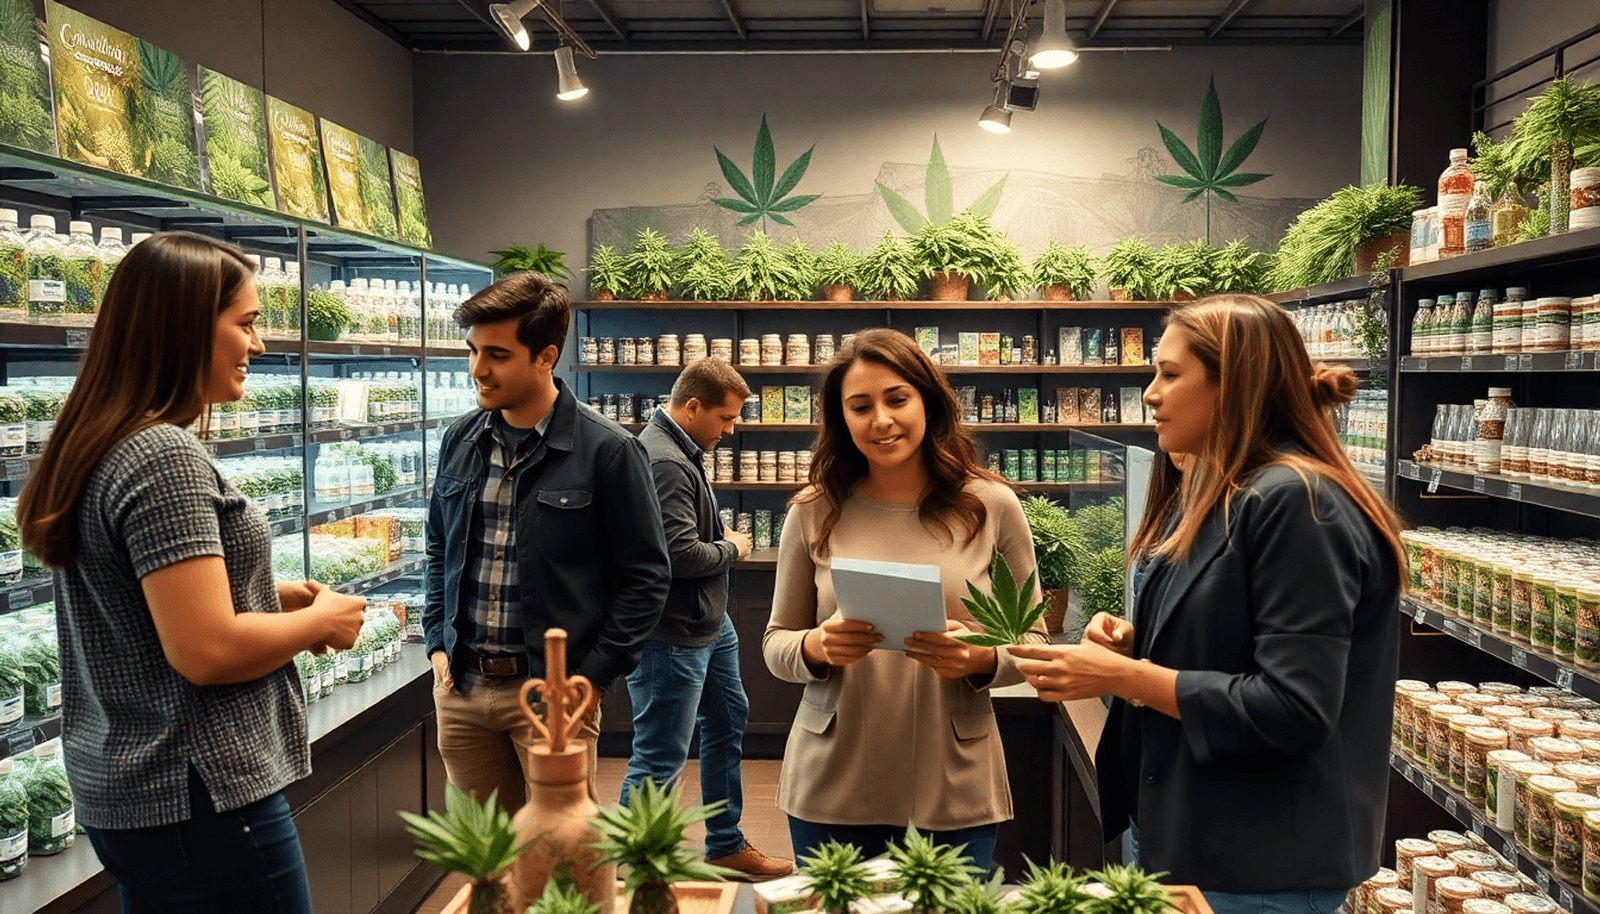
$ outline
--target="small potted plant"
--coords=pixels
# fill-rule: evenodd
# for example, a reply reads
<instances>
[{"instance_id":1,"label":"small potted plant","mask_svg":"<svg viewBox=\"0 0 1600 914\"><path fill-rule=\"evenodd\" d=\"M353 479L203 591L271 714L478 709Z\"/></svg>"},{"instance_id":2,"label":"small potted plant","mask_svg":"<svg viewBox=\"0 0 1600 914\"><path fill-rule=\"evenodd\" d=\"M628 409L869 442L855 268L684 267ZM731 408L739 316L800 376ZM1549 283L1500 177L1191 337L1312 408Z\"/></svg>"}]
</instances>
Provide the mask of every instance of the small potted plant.
<instances>
[{"instance_id":1,"label":"small potted plant","mask_svg":"<svg viewBox=\"0 0 1600 914\"><path fill-rule=\"evenodd\" d=\"M416 852L418 857L444 870L462 873L471 879L467 914L510 914L506 887L501 876L525 848L516 844L517 833L510 814L500 807L493 793L481 805L453 784L446 783L446 812L430 811L426 817L403 811L398 813L408 826L408 831L423 845Z\"/></svg>"},{"instance_id":2,"label":"small potted plant","mask_svg":"<svg viewBox=\"0 0 1600 914\"><path fill-rule=\"evenodd\" d=\"M852 844L842 844L831 841L814 849L812 856L802 858L799 873L808 880L822 914L849 914L849 907L852 902L871 894L870 873L863 864L860 848Z\"/></svg>"},{"instance_id":3,"label":"small potted plant","mask_svg":"<svg viewBox=\"0 0 1600 914\"><path fill-rule=\"evenodd\" d=\"M1038 866L1030 860L1013 911L1017 914L1061 914L1065 912L1077 913L1084 904L1093 899L1087 889L1088 879L1073 875L1070 866L1063 862L1053 862L1043 867Z\"/></svg>"},{"instance_id":4,"label":"small potted plant","mask_svg":"<svg viewBox=\"0 0 1600 914\"><path fill-rule=\"evenodd\" d=\"M627 272L624 256L618 253L614 247L602 244L595 247L591 253L588 268L589 284L591 299L596 302L612 301L618 294L625 292L627 285Z\"/></svg>"},{"instance_id":5,"label":"small potted plant","mask_svg":"<svg viewBox=\"0 0 1600 914\"><path fill-rule=\"evenodd\" d=\"M1135 866L1108 865L1105 869L1090 871L1085 874L1090 881L1100 884L1098 890L1091 886L1091 897L1077 909L1082 914L1165 914L1172 906L1168 889L1156 881L1160 874L1150 875Z\"/></svg>"},{"instance_id":6,"label":"small potted plant","mask_svg":"<svg viewBox=\"0 0 1600 914\"><path fill-rule=\"evenodd\" d=\"M1001 236L989 224L986 218L975 215L969 210L956 215L944 223L927 222L912 236L911 247L923 273L929 280L930 297L935 300L966 301L971 282L985 277L998 252Z\"/></svg>"},{"instance_id":7,"label":"small potted plant","mask_svg":"<svg viewBox=\"0 0 1600 914\"><path fill-rule=\"evenodd\" d=\"M916 295L920 280L916 258L907 242L893 235L892 231L887 230L879 242L863 261L860 272L860 290L866 299L876 301L903 301Z\"/></svg>"},{"instance_id":8,"label":"small potted plant","mask_svg":"<svg viewBox=\"0 0 1600 914\"><path fill-rule=\"evenodd\" d=\"M1394 266L1404 266L1409 247L1409 235L1413 212L1421 205L1422 193L1417 187L1402 186L1344 187L1300 214L1281 239L1269 281L1272 289L1285 290L1313 286L1370 271L1370 261L1363 263L1368 253L1374 258L1383 250L1395 251ZM1378 242L1358 259L1358 248L1368 241Z\"/></svg>"},{"instance_id":9,"label":"small potted plant","mask_svg":"<svg viewBox=\"0 0 1600 914\"><path fill-rule=\"evenodd\" d=\"M1043 616L1046 630L1054 634L1062 629L1070 603L1071 571L1082 555L1084 547L1081 530L1065 507L1043 495L1023 499L1022 506L1033 539L1037 561L1038 582L1048 607Z\"/></svg>"},{"instance_id":10,"label":"small potted plant","mask_svg":"<svg viewBox=\"0 0 1600 914\"><path fill-rule=\"evenodd\" d=\"M985 275L986 294L991 300L1008 301L1025 297L1035 286L1032 274L1015 244L1005 237L1000 235Z\"/></svg>"},{"instance_id":11,"label":"small potted plant","mask_svg":"<svg viewBox=\"0 0 1600 914\"><path fill-rule=\"evenodd\" d=\"M770 236L762 232L751 232L746 238L733 260L730 277L733 297L753 301L776 301L802 283L794 264L785 251L779 248Z\"/></svg>"},{"instance_id":12,"label":"small potted plant","mask_svg":"<svg viewBox=\"0 0 1600 914\"><path fill-rule=\"evenodd\" d=\"M830 301L843 302L851 301L860 279L862 256L839 241L835 241L820 253L816 260L817 282L822 288L825 298Z\"/></svg>"},{"instance_id":13,"label":"small potted plant","mask_svg":"<svg viewBox=\"0 0 1600 914\"><path fill-rule=\"evenodd\" d=\"M541 897L528 906L524 914L597 914L601 905L592 902L569 880L551 879L547 884Z\"/></svg>"},{"instance_id":14,"label":"small potted plant","mask_svg":"<svg viewBox=\"0 0 1600 914\"><path fill-rule=\"evenodd\" d=\"M630 897L629 914L677 914L678 902L671 884L688 880L723 880L730 872L705 863L685 842L686 827L719 813L723 802L680 807L679 789L664 790L647 778L630 792L628 806L601 810L591 821L605 837L594 847L602 854L602 862L613 862L628 867L623 889Z\"/></svg>"},{"instance_id":15,"label":"small potted plant","mask_svg":"<svg viewBox=\"0 0 1600 914\"><path fill-rule=\"evenodd\" d=\"M1124 612L1126 570L1125 563L1125 501L1120 497L1114 497L1099 505L1082 505L1072 512L1073 520L1080 530L1084 549L1069 566L1069 584L1079 597L1081 622L1100 612L1118 616Z\"/></svg>"},{"instance_id":16,"label":"small potted plant","mask_svg":"<svg viewBox=\"0 0 1600 914\"><path fill-rule=\"evenodd\" d=\"M679 255L680 288L685 299L693 301L723 301L732 297L732 265L716 237L697 227L688 238Z\"/></svg>"},{"instance_id":17,"label":"small potted plant","mask_svg":"<svg viewBox=\"0 0 1600 914\"><path fill-rule=\"evenodd\" d=\"M1139 300L1145 298L1153 256L1153 252L1148 243L1142 236L1134 236L1117 241L1102 261L1102 270L1113 300Z\"/></svg>"},{"instance_id":18,"label":"small potted plant","mask_svg":"<svg viewBox=\"0 0 1600 914\"><path fill-rule=\"evenodd\" d=\"M796 238L782 250L791 268L791 278L786 287L778 290L780 300L804 301L812 299L817 283L817 255L809 249L801 239Z\"/></svg>"},{"instance_id":19,"label":"small potted plant","mask_svg":"<svg viewBox=\"0 0 1600 914\"><path fill-rule=\"evenodd\" d=\"M564 285L570 281L571 275L564 263L565 253L547 249L541 241L535 250L515 243L506 248L492 251L498 258L492 268L498 278L521 272L536 272Z\"/></svg>"},{"instance_id":20,"label":"small potted plant","mask_svg":"<svg viewBox=\"0 0 1600 914\"><path fill-rule=\"evenodd\" d=\"M1211 250L1203 240L1193 244L1167 244L1155 250L1151 258L1146 292L1153 300L1190 301L1206 293L1211 284L1210 271Z\"/></svg>"},{"instance_id":21,"label":"small potted plant","mask_svg":"<svg viewBox=\"0 0 1600 914\"><path fill-rule=\"evenodd\" d=\"M653 229L647 228L639 231L633 247L625 258L625 282L628 292L641 301L665 301L669 292L677 283L677 255L664 236Z\"/></svg>"},{"instance_id":22,"label":"small potted plant","mask_svg":"<svg viewBox=\"0 0 1600 914\"><path fill-rule=\"evenodd\" d=\"M308 338L315 341L337 341L354 318L353 314L342 298L322 289L310 288L307 295Z\"/></svg>"},{"instance_id":23,"label":"small potted plant","mask_svg":"<svg viewBox=\"0 0 1600 914\"><path fill-rule=\"evenodd\" d=\"M1270 262L1267 257L1244 242L1236 240L1225 247L1213 253L1211 261L1211 293L1259 294L1264 289Z\"/></svg>"},{"instance_id":24,"label":"small potted plant","mask_svg":"<svg viewBox=\"0 0 1600 914\"><path fill-rule=\"evenodd\" d=\"M1600 142L1600 87L1575 82L1571 77L1562 77L1553 81L1516 120L1508 143L1512 165L1520 175L1546 177L1550 180L1547 201L1551 234L1565 234L1569 224L1570 180L1576 151L1581 147Z\"/></svg>"},{"instance_id":25,"label":"small potted plant","mask_svg":"<svg viewBox=\"0 0 1600 914\"><path fill-rule=\"evenodd\" d=\"M1006 891L1003 884L1003 869L997 868L993 877L986 883L975 881L969 882L956 891L946 907L948 914L1007 914L1012 905L1006 901Z\"/></svg>"},{"instance_id":26,"label":"small potted plant","mask_svg":"<svg viewBox=\"0 0 1600 914\"><path fill-rule=\"evenodd\" d=\"M1044 301L1087 299L1096 282L1098 271L1097 263L1084 246L1064 247L1051 238L1030 266L1034 283L1042 288Z\"/></svg>"},{"instance_id":27,"label":"small potted plant","mask_svg":"<svg viewBox=\"0 0 1600 914\"><path fill-rule=\"evenodd\" d=\"M954 895L979 871L971 865L970 858L961 855L962 848L935 844L931 838L922 835L913 827L908 827L902 842L890 842L886 853L901 881L900 895L910 904L914 914L933 914L945 911Z\"/></svg>"}]
</instances>

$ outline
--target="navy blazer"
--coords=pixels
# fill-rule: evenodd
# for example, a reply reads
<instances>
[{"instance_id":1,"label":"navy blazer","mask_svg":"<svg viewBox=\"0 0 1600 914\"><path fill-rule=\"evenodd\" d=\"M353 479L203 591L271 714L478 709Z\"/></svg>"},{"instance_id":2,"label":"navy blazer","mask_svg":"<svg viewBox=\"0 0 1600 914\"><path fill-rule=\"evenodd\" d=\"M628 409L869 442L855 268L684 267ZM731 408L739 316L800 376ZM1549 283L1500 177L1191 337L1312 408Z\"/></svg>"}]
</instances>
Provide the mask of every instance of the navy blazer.
<instances>
[{"instance_id":1,"label":"navy blazer","mask_svg":"<svg viewBox=\"0 0 1600 914\"><path fill-rule=\"evenodd\" d=\"M1393 685L1397 675L1399 571L1382 536L1345 492L1319 475L1308 482L1286 465L1269 465L1206 521L1188 560L1170 565L1160 605L1141 599L1135 619L1135 655L1179 672L1176 689L1181 721L1115 700L1096 756L1103 824L1107 841L1136 821L1143 868L1169 873L1169 881L1226 893L1350 889L1378 870L1387 797ZM1141 758L1125 767L1121 734L1121 727L1139 727ZM1138 771L1138 810L1129 810L1124 768Z\"/></svg>"}]
</instances>

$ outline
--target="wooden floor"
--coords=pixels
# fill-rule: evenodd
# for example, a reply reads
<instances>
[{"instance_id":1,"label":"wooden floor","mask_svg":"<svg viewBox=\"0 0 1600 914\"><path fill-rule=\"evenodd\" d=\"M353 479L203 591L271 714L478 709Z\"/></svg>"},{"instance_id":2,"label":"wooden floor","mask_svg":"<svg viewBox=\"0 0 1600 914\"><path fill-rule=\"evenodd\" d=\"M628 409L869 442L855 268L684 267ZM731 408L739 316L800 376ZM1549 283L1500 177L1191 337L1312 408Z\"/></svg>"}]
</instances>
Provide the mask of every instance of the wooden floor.
<instances>
[{"instance_id":1,"label":"wooden floor","mask_svg":"<svg viewBox=\"0 0 1600 914\"><path fill-rule=\"evenodd\" d=\"M744 807L741 825L746 838L758 849L770 856L793 858L786 818L776 805L776 798L780 760L745 760L741 767L744 786ZM626 766L626 758L600 758L597 787L604 805L615 805ZM415 914L438 914L465 882L465 878L452 874L446 876L435 891L416 909ZM690 760L683 779L684 799L690 802L699 802L698 761ZM697 824L689 829L689 839L703 848L704 827Z\"/></svg>"}]
</instances>

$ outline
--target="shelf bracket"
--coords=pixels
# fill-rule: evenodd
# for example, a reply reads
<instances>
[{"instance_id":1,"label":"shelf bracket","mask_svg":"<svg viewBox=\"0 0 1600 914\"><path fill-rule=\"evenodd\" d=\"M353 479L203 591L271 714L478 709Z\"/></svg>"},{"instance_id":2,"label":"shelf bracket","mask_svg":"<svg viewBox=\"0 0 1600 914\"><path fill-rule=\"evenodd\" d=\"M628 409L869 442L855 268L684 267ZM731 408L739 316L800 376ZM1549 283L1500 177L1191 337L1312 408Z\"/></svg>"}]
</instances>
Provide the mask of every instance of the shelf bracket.
<instances>
[{"instance_id":1,"label":"shelf bracket","mask_svg":"<svg viewBox=\"0 0 1600 914\"><path fill-rule=\"evenodd\" d=\"M71 219L82 220L86 213L137 208L147 209L188 208L189 204L184 202L146 195L107 195L75 197L71 198L70 203Z\"/></svg>"},{"instance_id":2,"label":"shelf bracket","mask_svg":"<svg viewBox=\"0 0 1600 914\"><path fill-rule=\"evenodd\" d=\"M163 231L184 229L190 227L198 227L223 224L223 218L215 216L178 216L160 220Z\"/></svg>"}]
</instances>

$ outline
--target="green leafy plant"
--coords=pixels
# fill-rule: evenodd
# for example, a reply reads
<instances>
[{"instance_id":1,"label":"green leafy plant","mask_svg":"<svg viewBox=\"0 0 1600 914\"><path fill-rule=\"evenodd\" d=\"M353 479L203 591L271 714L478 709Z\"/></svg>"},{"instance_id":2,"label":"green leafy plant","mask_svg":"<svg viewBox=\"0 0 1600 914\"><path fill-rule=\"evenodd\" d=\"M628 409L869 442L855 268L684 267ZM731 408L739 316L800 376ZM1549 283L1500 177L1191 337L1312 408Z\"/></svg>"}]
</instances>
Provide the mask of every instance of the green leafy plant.
<instances>
[{"instance_id":1,"label":"green leafy plant","mask_svg":"<svg viewBox=\"0 0 1600 914\"><path fill-rule=\"evenodd\" d=\"M1068 297L1081 299L1087 297L1095 286L1098 274L1098 265L1085 246L1064 247L1051 238L1030 266L1033 283L1046 289L1057 286L1066 289Z\"/></svg>"},{"instance_id":2,"label":"green leafy plant","mask_svg":"<svg viewBox=\"0 0 1600 914\"><path fill-rule=\"evenodd\" d=\"M732 265L718 239L702 228L695 228L679 253L680 286L685 299L697 301L721 301L733 297Z\"/></svg>"},{"instance_id":3,"label":"green leafy plant","mask_svg":"<svg viewBox=\"0 0 1600 914\"><path fill-rule=\"evenodd\" d=\"M343 299L325 290L313 288L307 292L307 302L308 335L311 340L326 341L337 340L353 320L353 314Z\"/></svg>"},{"instance_id":4,"label":"green leafy plant","mask_svg":"<svg viewBox=\"0 0 1600 914\"><path fill-rule=\"evenodd\" d=\"M983 633L958 636L958 640L979 646L994 647L1022 643L1049 606L1045 601L1035 602L1037 572L1030 574L1020 591L1003 555L997 554L991 567L992 596L983 593L967 581L970 597L961 598L963 604L984 629Z\"/></svg>"},{"instance_id":5,"label":"green leafy plant","mask_svg":"<svg viewBox=\"0 0 1600 914\"><path fill-rule=\"evenodd\" d=\"M989 298L997 300L1010 300L1024 297L1035 285L1031 271L1024 261L1018 247L1003 235L999 236L986 271L985 282Z\"/></svg>"},{"instance_id":6,"label":"green leafy plant","mask_svg":"<svg viewBox=\"0 0 1600 914\"><path fill-rule=\"evenodd\" d=\"M847 286L854 287L859 284L863 256L841 242L835 241L818 254L815 263L817 284L823 286Z\"/></svg>"},{"instance_id":7,"label":"green leafy plant","mask_svg":"<svg viewBox=\"0 0 1600 914\"><path fill-rule=\"evenodd\" d=\"M665 298L667 292L677 284L678 256L663 235L650 227L638 231L634 245L624 259L623 289L613 291L624 292L631 297L642 299Z\"/></svg>"},{"instance_id":8,"label":"green leafy plant","mask_svg":"<svg viewBox=\"0 0 1600 914\"><path fill-rule=\"evenodd\" d=\"M949 914L1006 914L1013 906L1005 900L1006 890L1003 883L1003 869L997 868L995 874L987 883L975 881L969 882L956 891L949 901L946 910Z\"/></svg>"},{"instance_id":9,"label":"green leafy plant","mask_svg":"<svg viewBox=\"0 0 1600 914\"><path fill-rule=\"evenodd\" d=\"M908 243L887 230L874 249L864 257L860 270L860 291L867 300L893 301L909 299L916 295L920 280L920 268L916 257Z\"/></svg>"},{"instance_id":10,"label":"green leafy plant","mask_svg":"<svg viewBox=\"0 0 1600 914\"><path fill-rule=\"evenodd\" d=\"M850 903L872 893L870 873L863 864L861 850L857 846L830 841L813 849L812 855L801 859L800 875L805 876L818 900L820 911L824 914L848 914Z\"/></svg>"},{"instance_id":11,"label":"green leafy plant","mask_svg":"<svg viewBox=\"0 0 1600 914\"><path fill-rule=\"evenodd\" d=\"M1567 231L1570 200L1570 177L1576 150L1600 141L1600 87L1578 83L1569 76L1553 81L1515 121L1509 145L1512 168L1524 177L1548 175L1550 187L1547 199L1551 233L1559 234Z\"/></svg>"},{"instance_id":12,"label":"green leafy plant","mask_svg":"<svg viewBox=\"0 0 1600 914\"><path fill-rule=\"evenodd\" d=\"M1551 233L1551 214L1549 206L1540 206L1531 211L1518 230L1516 241L1527 241L1545 237ZM1549 184L1546 182L1540 185L1536 193L1541 198L1547 198Z\"/></svg>"},{"instance_id":13,"label":"green leafy plant","mask_svg":"<svg viewBox=\"0 0 1600 914\"><path fill-rule=\"evenodd\" d=\"M524 245L512 244L505 248L491 251L498 258L493 267L495 274L501 277L520 272L533 272L542 274L557 282L567 284L572 276L564 263L565 253L548 249L541 241L535 250Z\"/></svg>"},{"instance_id":14,"label":"green leafy plant","mask_svg":"<svg viewBox=\"0 0 1600 914\"><path fill-rule=\"evenodd\" d=\"M1353 271L1356 247L1366 241L1409 229L1413 212L1420 204L1422 193L1420 189L1408 185L1343 188L1301 213L1282 238L1268 283L1275 289L1283 290L1316 285L1349 277Z\"/></svg>"},{"instance_id":15,"label":"green leafy plant","mask_svg":"<svg viewBox=\"0 0 1600 914\"><path fill-rule=\"evenodd\" d=\"M591 253L588 266L589 284L591 295L604 291L613 294L625 294L627 287L627 269L624 255L619 254L613 246L601 244L595 247Z\"/></svg>"},{"instance_id":16,"label":"green leafy plant","mask_svg":"<svg viewBox=\"0 0 1600 914\"><path fill-rule=\"evenodd\" d=\"M1082 914L1164 914L1171 906L1167 890L1157 881L1163 874L1148 874L1136 866L1122 866L1113 864L1086 874L1089 879L1100 883L1105 889L1105 895L1097 895L1084 903L1077 909Z\"/></svg>"},{"instance_id":17,"label":"green leafy plant","mask_svg":"<svg viewBox=\"0 0 1600 914\"><path fill-rule=\"evenodd\" d=\"M1130 299L1147 298L1150 284L1150 275L1154 254L1147 241L1141 236L1132 236L1116 242L1101 262L1102 274L1113 294L1119 289Z\"/></svg>"},{"instance_id":18,"label":"green leafy plant","mask_svg":"<svg viewBox=\"0 0 1600 914\"><path fill-rule=\"evenodd\" d=\"M597 914L601 906L591 902L571 881L558 878L553 878L547 882L541 897L528 906L524 914Z\"/></svg>"},{"instance_id":19,"label":"green leafy plant","mask_svg":"<svg viewBox=\"0 0 1600 914\"><path fill-rule=\"evenodd\" d=\"M1072 567L1084 550L1083 534L1065 507L1046 496L1038 495L1023 500L1021 504L1033 539L1038 567L1038 585L1045 590L1057 590L1069 587Z\"/></svg>"},{"instance_id":20,"label":"green leafy plant","mask_svg":"<svg viewBox=\"0 0 1600 914\"><path fill-rule=\"evenodd\" d=\"M723 802L681 807L678 787L666 791L648 778L631 790L626 807L600 810L591 820L604 837L593 846L601 855L601 863L614 862L628 867L623 889L631 896L630 911L639 914L660 914L677 910L670 884L691 879L722 880L730 871L704 863L696 852L685 844L686 827L721 812Z\"/></svg>"},{"instance_id":21,"label":"green leafy plant","mask_svg":"<svg viewBox=\"0 0 1600 914\"><path fill-rule=\"evenodd\" d=\"M0 836L7 838L25 833L28 828L28 808L27 793L22 777L12 771L15 764L11 759L0 759ZM26 855L19 854L0 863L0 879L8 879L21 873L27 864Z\"/></svg>"},{"instance_id":22,"label":"green leafy plant","mask_svg":"<svg viewBox=\"0 0 1600 914\"><path fill-rule=\"evenodd\" d=\"M1212 285L1211 268L1212 249L1202 240L1192 244L1168 244L1156 249L1151 258L1146 293L1154 300L1171 300L1184 296L1197 297L1204 294Z\"/></svg>"},{"instance_id":23,"label":"green leafy plant","mask_svg":"<svg viewBox=\"0 0 1600 914\"><path fill-rule=\"evenodd\" d=\"M746 238L733 260L730 277L733 297L755 301L777 301L789 294L804 282L790 258L776 244L770 236L760 232L752 232Z\"/></svg>"},{"instance_id":24,"label":"green leafy plant","mask_svg":"<svg viewBox=\"0 0 1600 914\"><path fill-rule=\"evenodd\" d=\"M1157 122L1165 146L1185 175L1156 175L1156 180L1188 191L1182 202L1190 202L1202 196L1206 198L1206 240L1209 245L1211 232L1211 200L1213 196L1237 204L1239 199L1228 189L1251 185L1271 175L1236 172L1258 143L1267 121L1262 121L1237 138L1226 153L1222 153L1223 131L1222 115L1213 77L1209 83L1200 110L1196 151L1192 150L1169 129Z\"/></svg>"},{"instance_id":25,"label":"green leafy plant","mask_svg":"<svg viewBox=\"0 0 1600 914\"><path fill-rule=\"evenodd\" d=\"M1509 191L1517 190L1524 179L1517 172L1511 160L1510 143L1497 143L1486 133L1480 131L1473 134L1472 145L1476 154L1470 163L1475 179L1485 182L1487 191L1492 199L1498 200Z\"/></svg>"},{"instance_id":26,"label":"green leafy plant","mask_svg":"<svg viewBox=\"0 0 1600 914\"><path fill-rule=\"evenodd\" d=\"M935 134L924 181L925 204L927 211L926 216L902 196L881 182L875 182L880 195L900 228L908 234L915 234L929 223L942 224L954 217L953 190L947 166ZM967 207L967 211L986 218L992 216L998 205L1006 178L1002 178L986 190Z\"/></svg>"},{"instance_id":27,"label":"green leafy plant","mask_svg":"<svg viewBox=\"0 0 1600 914\"><path fill-rule=\"evenodd\" d=\"M946 910L954 895L979 872L961 852L964 848L935 844L931 838L922 835L909 825L902 841L890 843L886 853L901 880L900 894L910 903L914 912L937 912Z\"/></svg>"},{"instance_id":28,"label":"green leafy plant","mask_svg":"<svg viewBox=\"0 0 1600 914\"><path fill-rule=\"evenodd\" d=\"M777 290L781 299L800 301L810 299L818 284L816 280L818 255L808 248L801 239L796 238L782 250L792 270L793 278L787 287Z\"/></svg>"},{"instance_id":29,"label":"green leafy plant","mask_svg":"<svg viewBox=\"0 0 1600 914\"><path fill-rule=\"evenodd\" d=\"M786 168L775 182L775 151L765 114L755 140L751 177L747 178L739 167L718 150L714 150L722 173L740 199L716 198L713 203L743 215L738 224L744 226L769 218L781 224L792 226L793 222L783 214L796 212L818 198L819 194L787 196L795 189L809 165L814 145Z\"/></svg>"},{"instance_id":30,"label":"green leafy plant","mask_svg":"<svg viewBox=\"0 0 1600 914\"><path fill-rule=\"evenodd\" d=\"M1258 294L1264 290L1271 265L1270 259L1264 254L1252 248L1245 242L1236 240L1224 248L1212 251L1210 264L1211 278L1209 293Z\"/></svg>"},{"instance_id":31,"label":"green leafy plant","mask_svg":"<svg viewBox=\"0 0 1600 914\"><path fill-rule=\"evenodd\" d=\"M1385 316L1387 312L1386 301L1391 281L1391 273L1397 258L1394 252L1385 250L1379 253L1374 261L1368 282L1369 290L1367 297L1355 311L1353 340L1359 352L1374 365L1387 356L1389 343L1389 329ZM1385 386L1384 372L1371 371L1368 378L1369 387L1381 390Z\"/></svg>"},{"instance_id":32,"label":"green leafy plant","mask_svg":"<svg viewBox=\"0 0 1600 914\"><path fill-rule=\"evenodd\" d=\"M955 273L977 280L985 279L995 261L1010 242L990 225L986 217L965 211L942 223L928 222L913 235L910 244L924 276L930 276L936 273Z\"/></svg>"},{"instance_id":33,"label":"green leafy plant","mask_svg":"<svg viewBox=\"0 0 1600 914\"><path fill-rule=\"evenodd\" d=\"M1068 576L1070 587L1077 592L1084 619L1100 612L1117 615L1123 614L1126 570L1125 551L1125 500L1119 496L1110 498L1101 505L1082 505L1073 512L1073 519L1082 537L1082 552L1073 557Z\"/></svg>"},{"instance_id":34,"label":"green leafy plant","mask_svg":"<svg viewBox=\"0 0 1600 914\"><path fill-rule=\"evenodd\" d=\"M1041 867L1028 860L1025 874L1014 909L1015 914L1076 914L1092 897L1087 890L1087 878L1073 875L1069 865L1063 862L1052 862Z\"/></svg>"},{"instance_id":35,"label":"green leafy plant","mask_svg":"<svg viewBox=\"0 0 1600 914\"><path fill-rule=\"evenodd\" d=\"M472 882L469 914L488 914L507 910L506 888L499 878L528 845L517 845L517 831L510 814L498 804L495 794L491 793L481 805L454 784L446 783L446 812L432 810L425 816L403 811L399 813L409 832L422 845L415 852L419 858L442 869L466 875Z\"/></svg>"},{"instance_id":36,"label":"green leafy plant","mask_svg":"<svg viewBox=\"0 0 1600 914\"><path fill-rule=\"evenodd\" d=\"M39 755L39 750L46 750L47 744L36 747L32 764L28 766L22 776L24 790L27 795L29 828L28 849L30 854L43 855L59 852L71 846L74 839L74 832L69 830L64 834L57 833L55 820L73 808L72 794L67 774L59 754Z\"/></svg>"}]
</instances>

